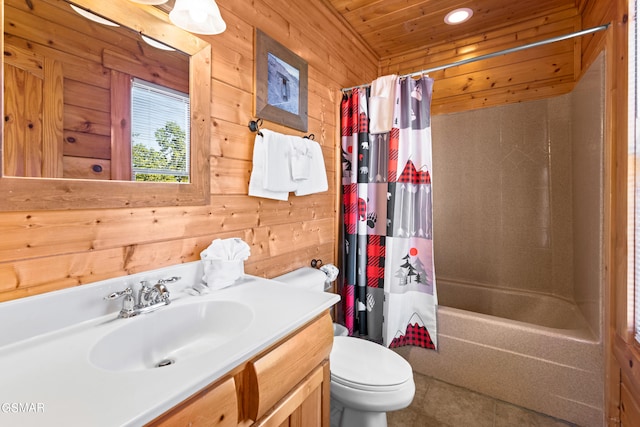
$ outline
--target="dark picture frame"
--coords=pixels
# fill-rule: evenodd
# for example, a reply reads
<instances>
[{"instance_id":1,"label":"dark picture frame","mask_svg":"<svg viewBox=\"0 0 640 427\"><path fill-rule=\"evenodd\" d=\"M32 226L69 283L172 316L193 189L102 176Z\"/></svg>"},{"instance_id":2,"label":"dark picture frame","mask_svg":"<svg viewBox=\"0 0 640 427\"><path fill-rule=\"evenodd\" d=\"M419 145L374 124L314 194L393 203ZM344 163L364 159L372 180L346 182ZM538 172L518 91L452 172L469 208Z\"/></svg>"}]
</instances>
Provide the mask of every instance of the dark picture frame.
<instances>
[{"instance_id":1,"label":"dark picture frame","mask_svg":"<svg viewBox=\"0 0 640 427\"><path fill-rule=\"evenodd\" d=\"M308 127L308 67L307 62L257 28L255 38L255 117L270 121L287 126L307 133Z\"/></svg>"}]
</instances>

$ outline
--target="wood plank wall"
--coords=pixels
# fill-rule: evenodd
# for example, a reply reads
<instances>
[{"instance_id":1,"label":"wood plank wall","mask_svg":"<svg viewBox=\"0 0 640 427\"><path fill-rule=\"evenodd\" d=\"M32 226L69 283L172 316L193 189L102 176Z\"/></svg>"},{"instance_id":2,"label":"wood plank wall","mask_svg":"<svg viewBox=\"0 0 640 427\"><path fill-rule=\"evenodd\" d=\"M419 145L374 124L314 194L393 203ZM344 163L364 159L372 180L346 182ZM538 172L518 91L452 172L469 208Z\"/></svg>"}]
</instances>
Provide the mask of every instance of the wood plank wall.
<instances>
[{"instance_id":1,"label":"wood plank wall","mask_svg":"<svg viewBox=\"0 0 640 427\"><path fill-rule=\"evenodd\" d=\"M583 0L581 7L584 26L611 23L607 32L591 35L583 40L582 51L583 67L587 67L599 52L605 49L606 57L606 101L608 110L605 122L606 127L605 170L609 171L605 179L605 256L606 270L604 287L605 295L605 359L606 363L605 396L609 426L631 426L640 425L640 370L640 353L633 337L633 327L629 314L629 307L633 307L633 293L629 292L628 275L634 273L628 271L627 234L628 181L634 177L629 175L629 166L636 161L628 147L628 85L629 81L628 40L629 22L632 18L628 16L629 0L601 1Z\"/></svg>"},{"instance_id":2,"label":"wood plank wall","mask_svg":"<svg viewBox=\"0 0 640 427\"><path fill-rule=\"evenodd\" d=\"M580 38L547 45L430 73L430 77L434 78L432 109L433 114L456 112L510 103L544 98L570 92L580 69ZM381 74L406 74L439 66L570 33L581 29L581 19L576 7L571 7L538 14L521 21L513 22L506 26L493 29L442 44L429 45L417 50L381 59Z\"/></svg>"},{"instance_id":3,"label":"wood plank wall","mask_svg":"<svg viewBox=\"0 0 640 427\"><path fill-rule=\"evenodd\" d=\"M202 37L212 44L211 165L211 203L207 206L199 207L13 212L0 212L0 301L13 299L184 262L199 260L200 252L216 238L241 237L250 244L252 254L245 266L247 273L271 277L308 264L313 257L335 263L337 227L336 158L340 88L371 81L378 75L378 59L320 2L309 0L293 2L285 0L217 0L228 28L222 35ZM291 196L288 202L247 197L254 136L246 126L253 117L253 39L256 26L307 61L309 65L309 131L322 146L330 184L329 192L303 197ZM264 127L292 134L302 133L266 122Z\"/></svg>"}]
</instances>

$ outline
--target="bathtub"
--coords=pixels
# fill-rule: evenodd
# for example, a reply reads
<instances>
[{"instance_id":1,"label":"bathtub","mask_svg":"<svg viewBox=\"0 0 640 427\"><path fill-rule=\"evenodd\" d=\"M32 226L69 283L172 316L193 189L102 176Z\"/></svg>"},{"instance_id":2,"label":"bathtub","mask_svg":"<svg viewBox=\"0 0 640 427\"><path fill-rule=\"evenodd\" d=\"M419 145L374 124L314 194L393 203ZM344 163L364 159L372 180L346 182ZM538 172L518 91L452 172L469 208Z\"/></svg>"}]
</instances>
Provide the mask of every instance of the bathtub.
<instances>
[{"instance_id":1,"label":"bathtub","mask_svg":"<svg viewBox=\"0 0 640 427\"><path fill-rule=\"evenodd\" d=\"M604 426L604 378L602 344L596 335L592 332L577 306L570 302L553 296L481 286L438 279L438 352L415 347L403 347L397 351L408 359L415 371L504 401L588 427Z\"/></svg>"}]
</instances>

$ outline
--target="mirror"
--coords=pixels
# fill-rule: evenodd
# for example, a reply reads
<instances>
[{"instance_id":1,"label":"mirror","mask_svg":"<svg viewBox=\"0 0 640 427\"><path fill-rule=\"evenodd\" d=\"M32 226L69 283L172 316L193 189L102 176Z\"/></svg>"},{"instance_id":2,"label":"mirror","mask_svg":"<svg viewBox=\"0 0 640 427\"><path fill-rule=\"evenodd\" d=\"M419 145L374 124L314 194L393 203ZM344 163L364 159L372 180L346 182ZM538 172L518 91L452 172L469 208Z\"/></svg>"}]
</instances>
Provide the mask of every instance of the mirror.
<instances>
[{"instance_id":1,"label":"mirror","mask_svg":"<svg viewBox=\"0 0 640 427\"><path fill-rule=\"evenodd\" d=\"M111 36L109 27L89 21L74 12L65 0L4 0L3 33L3 83L20 90L3 90L4 125L0 159L3 166L0 178L0 210L65 209L193 205L207 204L209 197L209 141L211 58L211 46L197 37L172 25L164 12L155 7L135 4L127 0L72 0L75 5L121 25L118 35ZM147 183L131 182L131 97L130 84L135 79L179 93L188 93L189 110L187 136L189 182L180 184L160 182ZM14 125L15 114L6 113L20 110L24 105L42 104L41 120ZM23 77L13 71L30 68L42 75L40 94L30 88ZM65 40L76 40L76 55L58 50ZM176 49L170 52L153 47L141 39L140 35ZM48 27L53 16L60 16L65 23L65 28ZM41 144L31 144L28 134L36 131L43 135ZM21 156L28 161L16 162L16 142L24 146ZM85 89L92 85L100 89L88 94ZM31 21L39 22L37 29L27 27ZM89 43L85 34L92 34L96 40ZM36 11L47 19L34 17ZM25 41L27 37L36 38L33 42ZM29 150L34 151L34 156L26 155Z\"/></svg>"}]
</instances>

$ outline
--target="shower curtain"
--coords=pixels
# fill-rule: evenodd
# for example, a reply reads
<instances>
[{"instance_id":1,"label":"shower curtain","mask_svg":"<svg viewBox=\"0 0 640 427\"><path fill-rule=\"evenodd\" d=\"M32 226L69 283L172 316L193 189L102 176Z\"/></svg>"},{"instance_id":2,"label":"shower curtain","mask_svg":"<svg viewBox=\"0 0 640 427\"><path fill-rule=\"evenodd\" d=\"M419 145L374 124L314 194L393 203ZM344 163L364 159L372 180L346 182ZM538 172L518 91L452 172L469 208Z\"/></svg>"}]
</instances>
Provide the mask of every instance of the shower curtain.
<instances>
[{"instance_id":1,"label":"shower curtain","mask_svg":"<svg viewBox=\"0 0 640 427\"><path fill-rule=\"evenodd\" d=\"M343 97L341 112L343 223L342 274L340 288L343 299L343 320L351 335L362 336L392 348L407 345L435 349L437 344L436 317L437 299L433 257L431 188L431 148L430 109L433 80L424 76L418 80L397 78L391 90L393 117L391 129L370 133L370 123L378 122L378 117L368 115L379 114L379 103L372 104L371 89L353 89L350 94Z\"/></svg>"}]
</instances>

